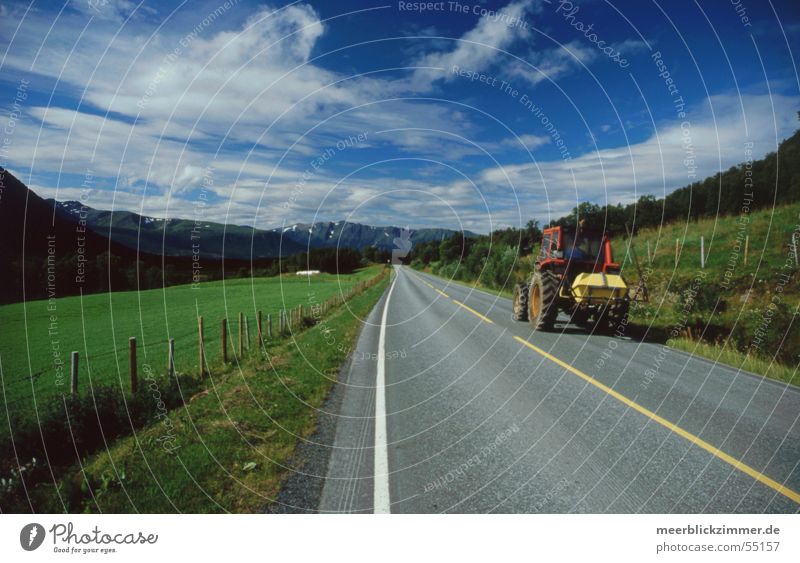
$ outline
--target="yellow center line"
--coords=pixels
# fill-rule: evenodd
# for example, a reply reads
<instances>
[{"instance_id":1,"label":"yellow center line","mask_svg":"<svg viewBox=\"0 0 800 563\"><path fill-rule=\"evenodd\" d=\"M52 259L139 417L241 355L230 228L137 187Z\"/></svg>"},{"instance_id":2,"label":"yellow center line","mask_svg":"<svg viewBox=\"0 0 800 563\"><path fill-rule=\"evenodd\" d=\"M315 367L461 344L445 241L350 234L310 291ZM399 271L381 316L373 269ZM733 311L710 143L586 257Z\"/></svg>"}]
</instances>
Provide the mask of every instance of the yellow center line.
<instances>
[{"instance_id":1,"label":"yellow center line","mask_svg":"<svg viewBox=\"0 0 800 563\"><path fill-rule=\"evenodd\" d=\"M442 291L434 287L433 289L438 293L445 297L449 298L449 295Z\"/></svg>"},{"instance_id":2,"label":"yellow center line","mask_svg":"<svg viewBox=\"0 0 800 563\"><path fill-rule=\"evenodd\" d=\"M480 318L484 321L490 324L494 324L492 320L457 300L453 299L454 303L470 312Z\"/></svg>"},{"instance_id":3,"label":"yellow center line","mask_svg":"<svg viewBox=\"0 0 800 563\"><path fill-rule=\"evenodd\" d=\"M652 420L677 434L723 461L790 499L800 505L800 495L795 491L772 479L741 461L733 457L693 434L672 423L607 386L563 361L518 336L513 336L517 341L567 370L583 379L587 382Z\"/></svg>"}]
</instances>

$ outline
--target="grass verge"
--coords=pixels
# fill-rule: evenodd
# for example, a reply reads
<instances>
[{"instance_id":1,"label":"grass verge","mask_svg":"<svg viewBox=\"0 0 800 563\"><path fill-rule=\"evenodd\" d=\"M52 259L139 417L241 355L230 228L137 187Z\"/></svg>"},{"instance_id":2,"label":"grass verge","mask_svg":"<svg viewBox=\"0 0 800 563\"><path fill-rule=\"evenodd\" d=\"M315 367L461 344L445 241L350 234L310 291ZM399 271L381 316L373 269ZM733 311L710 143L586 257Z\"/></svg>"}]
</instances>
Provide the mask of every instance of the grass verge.
<instances>
[{"instance_id":1,"label":"grass verge","mask_svg":"<svg viewBox=\"0 0 800 563\"><path fill-rule=\"evenodd\" d=\"M675 338L667 340L667 345L675 349L720 363L755 374L796 385L800 382L800 374L797 367L793 368L776 362L772 362L756 356L744 354L723 344L700 342L686 338Z\"/></svg>"}]
</instances>

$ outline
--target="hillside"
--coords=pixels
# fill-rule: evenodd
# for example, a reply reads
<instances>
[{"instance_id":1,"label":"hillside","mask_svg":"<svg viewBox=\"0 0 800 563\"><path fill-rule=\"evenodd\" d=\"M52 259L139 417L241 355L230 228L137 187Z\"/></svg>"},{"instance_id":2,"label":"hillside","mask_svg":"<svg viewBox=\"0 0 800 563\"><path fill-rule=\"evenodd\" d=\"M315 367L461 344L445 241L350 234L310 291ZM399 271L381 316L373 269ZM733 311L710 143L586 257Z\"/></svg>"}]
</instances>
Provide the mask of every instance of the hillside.
<instances>
[{"instance_id":1,"label":"hillside","mask_svg":"<svg viewBox=\"0 0 800 563\"><path fill-rule=\"evenodd\" d=\"M632 309L632 320L663 338L672 337L675 328L681 337L699 343L725 345L729 348L791 366L796 363L800 340L797 315L800 304L799 268L792 239L793 233L800 244L800 202L748 213L745 224L741 216L727 216L640 230L633 239L633 247L650 291L650 304ZM625 262L624 271L627 278L638 279L639 275L633 263L633 252L626 252L628 241L621 236L612 239L619 260ZM701 268L700 237L704 238L705 264ZM745 239L748 244L747 264L745 264ZM693 280L702 278L702 283L693 285ZM679 256L676 262L676 242Z\"/></svg>"},{"instance_id":2,"label":"hillside","mask_svg":"<svg viewBox=\"0 0 800 563\"><path fill-rule=\"evenodd\" d=\"M4 266L4 274L0 279L0 303L47 296L76 294L80 291L94 291L97 284L95 268L100 262L108 266L109 278L119 273L114 265L117 260L135 264L137 259L135 252L81 225L77 219L56 213L50 204L31 191L10 172L0 167L0 236L3 242L0 246L0 259Z\"/></svg>"}]
</instances>

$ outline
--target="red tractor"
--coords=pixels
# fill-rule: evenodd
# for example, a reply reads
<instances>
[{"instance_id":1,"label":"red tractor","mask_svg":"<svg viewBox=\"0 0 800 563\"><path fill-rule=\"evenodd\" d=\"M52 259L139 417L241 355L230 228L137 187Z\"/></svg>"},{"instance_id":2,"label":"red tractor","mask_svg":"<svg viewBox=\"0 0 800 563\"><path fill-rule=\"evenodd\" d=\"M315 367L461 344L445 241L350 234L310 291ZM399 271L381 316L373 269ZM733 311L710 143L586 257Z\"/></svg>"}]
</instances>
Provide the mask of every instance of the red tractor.
<instances>
[{"instance_id":1,"label":"red tractor","mask_svg":"<svg viewBox=\"0 0 800 563\"><path fill-rule=\"evenodd\" d=\"M540 251L535 263L534 272L529 282L517 284L514 289L513 300L513 319L520 321L528 320L534 329L551 331L560 310L571 316L571 321L589 330L594 329L602 331L613 330L628 314L630 301L636 299L646 299L646 289L642 282L633 292L620 273L620 265L614 261L611 244L606 233L589 229L558 226L544 229Z\"/></svg>"}]
</instances>

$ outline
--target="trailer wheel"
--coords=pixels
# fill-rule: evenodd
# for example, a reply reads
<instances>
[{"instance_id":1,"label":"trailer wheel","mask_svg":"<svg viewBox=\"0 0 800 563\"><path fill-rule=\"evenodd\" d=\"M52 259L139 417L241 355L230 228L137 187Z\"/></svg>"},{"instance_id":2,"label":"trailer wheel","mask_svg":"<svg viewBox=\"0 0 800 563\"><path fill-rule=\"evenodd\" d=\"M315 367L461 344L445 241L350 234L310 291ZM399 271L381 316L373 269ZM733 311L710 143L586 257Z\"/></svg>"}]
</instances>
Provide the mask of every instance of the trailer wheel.
<instances>
[{"instance_id":1,"label":"trailer wheel","mask_svg":"<svg viewBox=\"0 0 800 563\"><path fill-rule=\"evenodd\" d=\"M528 321L528 297L529 289L527 284L523 283L519 283L514 286L513 294L512 313L512 319L515 321Z\"/></svg>"},{"instance_id":2,"label":"trailer wheel","mask_svg":"<svg viewBox=\"0 0 800 563\"><path fill-rule=\"evenodd\" d=\"M626 299L622 301L618 301L610 305L608 309L608 319L609 329L613 331L622 323L626 321L629 313L629 303Z\"/></svg>"},{"instance_id":3,"label":"trailer wheel","mask_svg":"<svg viewBox=\"0 0 800 563\"><path fill-rule=\"evenodd\" d=\"M608 334L613 333L622 322L627 318L629 310L629 301L616 301L607 303L600 308L595 319L594 328L595 332L602 334Z\"/></svg>"},{"instance_id":4,"label":"trailer wheel","mask_svg":"<svg viewBox=\"0 0 800 563\"><path fill-rule=\"evenodd\" d=\"M555 274L549 271L543 271L535 274L531 282L528 294L528 319L533 328L537 330L552 330L554 324L558 314L557 297L558 297L559 279Z\"/></svg>"}]
</instances>

